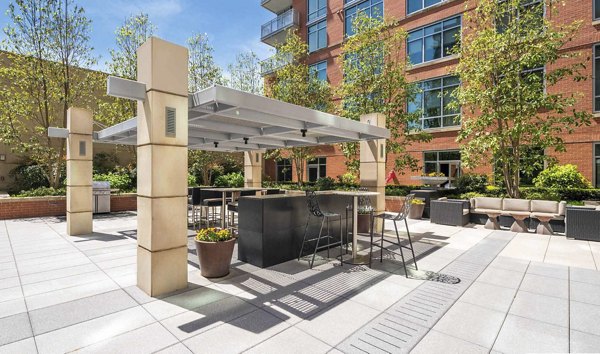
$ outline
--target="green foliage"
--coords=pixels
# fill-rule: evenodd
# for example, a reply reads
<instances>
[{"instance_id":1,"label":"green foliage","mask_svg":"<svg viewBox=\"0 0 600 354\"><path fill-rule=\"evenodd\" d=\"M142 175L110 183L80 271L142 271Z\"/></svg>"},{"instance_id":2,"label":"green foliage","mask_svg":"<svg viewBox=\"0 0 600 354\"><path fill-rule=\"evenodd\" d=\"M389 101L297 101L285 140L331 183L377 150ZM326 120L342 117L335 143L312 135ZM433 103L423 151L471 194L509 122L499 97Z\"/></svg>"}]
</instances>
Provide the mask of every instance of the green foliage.
<instances>
[{"instance_id":1,"label":"green foliage","mask_svg":"<svg viewBox=\"0 0 600 354\"><path fill-rule=\"evenodd\" d=\"M462 127L458 140L461 145L461 156L464 166L471 167L489 163L493 157L501 169L505 188L510 197L519 197L520 174L531 175L539 165L539 160L529 161L527 150L537 150L552 149L558 153L566 150L563 138L577 127L590 124L590 113L574 109L581 93L566 93L553 87L568 85L569 80L580 81L586 77L581 70L585 67L577 51L563 51L565 44L570 42L580 27L581 22L552 24L559 2L543 1L525 7L522 0L479 0L474 10L464 15L462 42L460 47L453 50L461 58L454 71L462 83L454 94L456 101L449 106L454 109L463 108ZM529 70L541 67L547 68L544 73Z\"/></svg>"},{"instance_id":2,"label":"green foliage","mask_svg":"<svg viewBox=\"0 0 600 354\"><path fill-rule=\"evenodd\" d=\"M128 192L134 190L135 186L129 173L128 174L126 170L122 170L118 172L110 172L102 174L94 174L93 179L95 181L106 181L110 182L110 188L118 189L122 192Z\"/></svg>"},{"instance_id":3,"label":"green foliage","mask_svg":"<svg viewBox=\"0 0 600 354\"><path fill-rule=\"evenodd\" d=\"M109 153L101 152L94 155L93 160L93 169L95 173L99 173L101 174L110 172L115 170L118 165L118 160L115 154Z\"/></svg>"},{"instance_id":4,"label":"green foliage","mask_svg":"<svg viewBox=\"0 0 600 354\"><path fill-rule=\"evenodd\" d=\"M252 51L241 53L236 56L235 63L228 65L228 71L230 75L230 79L228 80L228 84L231 88L255 94L262 95L263 93L263 80L260 68L260 61L257 55Z\"/></svg>"},{"instance_id":5,"label":"green foliage","mask_svg":"<svg viewBox=\"0 0 600 354\"><path fill-rule=\"evenodd\" d=\"M90 45L90 22L83 9L71 0L14 0L9 5L7 13L9 23L4 29L4 39L1 46L4 63L0 69L0 141L10 147L13 153L27 155L34 163L43 167L45 176L51 186L58 187L62 179L65 151L65 139L50 139L47 135L48 126L66 127L67 109L73 107L92 108L103 74L78 68L89 68L97 63Z\"/></svg>"},{"instance_id":6,"label":"green foliage","mask_svg":"<svg viewBox=\"0 0 600 354\"><path fill-rule=\"evenodd\" d=\"M386 196L405 196L409 194L411 190L416 190L421 188L423 186L413 185L389 185L385 187L386 193L385 191Z\"/></svg>"},{"instance_id":7,"label":"green foliage","mask_svg":"<svg viewBox=\"0 0 600 354\"><path fill-rule=\"evenodd\" d=\"M204 229L198 230L195 239L202 242L222 242L227 241L235 237L233 235L228 229L206 228Z\"/></svg>"},{"instance_id":8,"label":"green foliage","mask_svg":"<svg viewBox=\"0 0 600 354\"><path fill-rule=\"evenodd\" d=\"M565 188L584 189L592 187L590 182L578 171L577 166L570 164L565 165L559 165L551 167L541 172L534 180L535 187L550 188Z\"/></svg>"},{"instance_id":9,"label":"green foliage","mask_svg":"<svg viewBox=\"0 0 600 354\"><path fill-rule=\"evenodd\" d=\"M458 178L456 182L456 186L461 193L476 192L482 193L486 191L486 187L488 183L488 179L486 175L482 174L463 174Z\"/></svg>"},{"instance_id":10,"label":"green foliage","mask_svg":"<svg viewBox=\"0 0 600 354\"><path fill-rule=\"evenodd\" d=\"M48 187L49 185L48 181L46 177L45 172L43 167L39 165L30 165L24 164L16 167L10 171L9 176L14 179L14 183L11 187L11 190L19 191L30 190L42 187Z\"/></svg>"},{"instance_id":11,"label":"green foliage","mask_svg":"<svg viewBox=\"0 0 600 354\"><path fill-rule=\"evenodd\" d=\"M196 178L197 177L190 173L189 172L187 177L188 187L194 187L198 186L196 179Z\"/></svg>"},{"instance_id":12,"label":"green foliage","mask_svg":"<svg viewBox=\"0 0 600 354\"><path fill-rule=\"evenodd\" d=\"M356 17L353 23L354 35L343 42L341 56L344 79L340 85L337 94L342 98L342 116L358 121L363 114L380 113L386 117L386 125L390 130L391 136L387 143L387 152L393 155L396 169L401 171L407 167L415 171L418 167L418 160L408 153L411 143L417 141L430 141L431 135L415 129L419 120L421 112L407 113L406 102L412 100L418 92L418 87L406 77L407 64L405 58L405 47L407 32L395 25L395 20L367 16L363 14ZM347 159L347 168L357 173L358 143L343 144L342 149Z\"/></svg>"},{"instance_id":13,"label":"green foliage","mask_svg":"<svg viewBox=\"0 0 600 354\"><path fill-rule=\"evenodd\" d=\"M478 197L484 197L489 196L484 193L478 192L468 192L460 194L459 198L461 199L465 199L467 200Z\"/></svg>"},{"instance_id":14,"label":"green foliage","mask_svg":"<svg viewBox=\"0 0 600 354\"><path fill-rule=\"evenodd\" d=\"M33 197L56 196L62 196L66 195L66 190L67 189L63 188L41 187L29 190L24 190L17 194L11 196L19 198L23 197Z\"/></svg>"},{"instance_id":15,"label":"green foliage","mask_svg":"<svg viewBox=\"0 0 600 354\"><path fill-rule=\"evenodd\" d=\"M214 50L210 43L207 34L195 34L187 40L189 52L189 91L194 93L206 88L210 87L215 84L223 85L225 81L222 75L222 70L214 61L213 54Z\"/></svg>"},{"instance_id":16,"label":"green foliage","mask_svg":"<svg viewBox=\"0 0 600 354\"><path fill-rule=\"evenodd\" d=\"M230 187L234 188L243 187L244 185L244 178L243 174L234 172L235 173L231 173L219 176L216 178L214 184L218 187Z\"/></svg>"},{"instance_id":17,"label":"green foliage","mask_svg":"<svg viewBox=\"0 0 600 354\"><path fill-rule=\"evenodd\" d=\"M317 180L315 184L316 189L322 191L331 190L335 189L336 184L334 179L330 177L322 177L318 179Z\"/></svg>"},{"instance_id":18,"label":"green foliage","mask_svg":"<svg viewBox=\"0 0 600 354\"><path fill-rule=\"evenodd\" d=\"M240 154L195 150L188 150L188 171L196 177L196 181L202 185L212 185L213 180L220 175L235 172L242 172L243 164L242 155Z\"/></svg>"},{"instance_id":19,"label":"green foliage","mask_svg":"<svg viewBox=\"0 0 600 354\"><path fill-rule=\"evenodd\" d=\"M339 183L345 185L356 185L357 183L357 179L356 175L350 172L347 172L340 176L338 176Z\"/></svg>"}]
</instances>

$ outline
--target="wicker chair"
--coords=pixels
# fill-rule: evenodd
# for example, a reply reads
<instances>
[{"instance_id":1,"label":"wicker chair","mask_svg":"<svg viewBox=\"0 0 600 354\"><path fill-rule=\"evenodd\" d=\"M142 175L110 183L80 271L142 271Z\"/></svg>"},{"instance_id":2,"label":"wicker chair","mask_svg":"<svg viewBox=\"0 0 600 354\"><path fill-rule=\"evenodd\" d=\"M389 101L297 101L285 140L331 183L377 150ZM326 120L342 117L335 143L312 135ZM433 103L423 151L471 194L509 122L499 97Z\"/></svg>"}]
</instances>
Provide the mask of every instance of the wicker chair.
<instances>
[{"instance_id":1,"label":"wicker chair","mask_svg":"<svg viewBox=\"0 0 600 354\"><path fill-rule=\"evenodd\" d=\"M566 236L581 240L600 241L600 209L587 208L583 207L566 207L566 218L565 222L566 226Z\"/></svg>"},{"instance_id":2,"label":"wicker chair","mask_svg":"<svg viewBox=\"0 0 600 354\"><path fill-rule=\"evenodd\" d=\"M456 200L441 198L438 200L431 200L430 221L432 223L455 226L463 226L469 223L469 213L470 203L466 200Z\"/></svg>"}]
</instances>

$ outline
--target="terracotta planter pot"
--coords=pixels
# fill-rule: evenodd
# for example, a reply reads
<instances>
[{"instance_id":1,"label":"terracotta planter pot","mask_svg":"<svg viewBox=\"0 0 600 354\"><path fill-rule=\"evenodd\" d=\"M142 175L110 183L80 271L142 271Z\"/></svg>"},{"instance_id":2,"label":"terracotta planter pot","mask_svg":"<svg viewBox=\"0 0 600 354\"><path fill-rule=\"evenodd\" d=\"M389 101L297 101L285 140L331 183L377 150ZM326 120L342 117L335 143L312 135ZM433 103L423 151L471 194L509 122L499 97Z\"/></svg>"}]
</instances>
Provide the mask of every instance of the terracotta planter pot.
<instances>
[{"instance_id":1,"label":"terracotta planter pot","mask_svg":"<svg viewBox=\"0 0 600 354\"><path fill-rule=\"evenodd\" d=\"M207 278L214 278L223 277L229 274L230 270L230 265L235 243L235 238L222 242L211 242L195 241L197 253L199 260L201 275Z\"/></svg>"},{"instance_id":2,"label":"terracotta planter pot","mask_svg":"<svg viewBox=\"0 0 600 354\"><path fill-rule=\"evenodd\" d=\"M425 204L412 204L409 213L408 218L413 219L420 219L422 218L425 206Z\"/></svg>"},{"instance_id":3,"label":"terracotta planter pot","mask_svg":"<svg viewBox=\"0 0 600 354\"><path fill-rule=\"evenodd\" d=\"M370 214L358 214L357 217L357 229L358 233L370 233L370 227L371 221Z\"/></svg>"}]
</instances>

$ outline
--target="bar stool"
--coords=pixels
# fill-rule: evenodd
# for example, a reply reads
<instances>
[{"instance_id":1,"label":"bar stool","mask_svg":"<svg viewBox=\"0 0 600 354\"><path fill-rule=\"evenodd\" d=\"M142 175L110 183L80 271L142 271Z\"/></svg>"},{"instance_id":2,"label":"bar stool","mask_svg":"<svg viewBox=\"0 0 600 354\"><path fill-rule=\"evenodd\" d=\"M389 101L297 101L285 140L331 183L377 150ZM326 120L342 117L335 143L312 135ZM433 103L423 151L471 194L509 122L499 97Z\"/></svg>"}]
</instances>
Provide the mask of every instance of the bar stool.
<instances>
[{"instance_id":1,"label":"bar stool","mask_svg":"<svg viewBox=\"0 0 600 354\"><path fill-rule=\"evenodd\" d=\"M232 231L230 232L238 231L237 225L235 221L235 215L238 214L239 206L238 202L239 197L256 195L256 191L242 191L238 193L232 193L232 201L227 204L227 210L229 217L228 228Z\"/></svg>"},{"instance_id":2,"label":"bar stool","mask_svg":"<svg viewBox=\"0 0 600 354\"><path fill-rule=\"evenodd\" d=\"M201 226L202 212L200 188L196 187L188 188L188 199L189 209L191 210L192 222L193 227L195 228L197 223L199 227Z\"/></svg>"},{"instance_id":3,"label":"bar stool","mask_svg":"<svg viewBox=\"0 0 600 354\"><path fill-rule=\"evenodd\" d=\"M329 259L329 249L331 245L337 245L339 242L340 248L340 256L341 266L343 266L343 258L342 225L341 214L324 211L321 210L318 201L317 196L314 191L308 190L306 192L307 199L308 215L303 240L301 249L298 258L299 261L302 256L305 244L316 240L316 243L310 264L310 268L312 269L317 251L327 246L327 256ZM322 219L319 234L316 238L308 239L307 241L307 235L311 216ZM330 239L335 239L330 233L330 219L339 219L340 233L340 239L338 242L330 243ZM319 244L322 238L327 238L327 245L319 246ZM327 226L327 234L323 236L323 228L326 222Z\"/></svg>"},{"instance_id":4,"label":"bar stool","mask_svg":"<svg viewBox=\"0 0 600 354\"><path fill-rule=\"evenodd\" d=\"M358 207L359 211L366 211L369 216L369 221L373 218L374 209L372 205L371 200L369 196L358 196ZM353 212L353 203L351 203L346 206L346 217L345 224L346 234L345 232L346 238L346 253L348 253L348 236L350 232L348 226L348 221L350 218L350 226L353 231L354 225L354 220L352 216ZM369 191L367 187L361 187L357 190L365 192Z\"/></svg>"},{"instance_id":5,"label":"bar stool","mask_svg":"<svg viewBox=\"0 0 600 354\"><path fill-rule=\"evenodd\" d=\"M372 264L372 258L373 246L380 247L380 262L383 262L383 251L384 247L389 253L399 254L386 248L382 245L384 241L393 245L397 245L399 249L406 277L408 278L408 274L405 259L403 253L403 248L408 249L412 252L413 262L417 271L418 269L413 246L408 226L407 219L415 194L408 194L405 199L403 206L398 214L394 214L386 212L372 217L371 226L371 233L369 261L369 268ZM398 243L384 239L385 220L392 220L394 224L397 240ZM410 247L401 245L397 224L398 221L404 221L406 228ZM373 240L374 236L375 222L376 217L382 219L382 225L381 238L379 242L381 244L376 244Z\"/></svg>"}]
</instances>

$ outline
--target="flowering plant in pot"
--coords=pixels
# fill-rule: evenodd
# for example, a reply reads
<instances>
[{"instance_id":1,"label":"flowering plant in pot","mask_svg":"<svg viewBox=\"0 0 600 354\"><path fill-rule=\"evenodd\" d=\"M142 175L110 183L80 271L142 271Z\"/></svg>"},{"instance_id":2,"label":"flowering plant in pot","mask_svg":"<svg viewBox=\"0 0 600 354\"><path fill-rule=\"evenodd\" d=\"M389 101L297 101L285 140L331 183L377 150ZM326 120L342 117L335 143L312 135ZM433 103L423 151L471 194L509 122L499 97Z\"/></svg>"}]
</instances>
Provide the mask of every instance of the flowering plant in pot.
<instances>
[{"instance_id":1,"label":"flowering plant in pot","mask_svg":"<svg viewBox=\"0 0 600 354\"><path fill-rule=\"evenodd\" d=\"M422 218L425 206L425 202L421 199L414 198L411 202L411 206L409 212L408 218L413 219L420 219Z\"/></svg>"},{"instance_id":2,"label":"flowering plant in pot","mask_svg":"<svg viewBox=\"0 0 600 354\"><path fill-rule=\"evenodd\" d=\"M196 249L202 276L209 278L214 278L226 276L229 272L231 260L235 243L235 238L229 229L206 228L197 231L195 239Z\"/></svg>"},{"instance_id":3,"label":"flowering plant in pot","mask_svg":"<svg viewBox=\"0 0 600 354\"><path fill-rule=\"evenodd\" d=\"M373 208L370 206L359 206L357 213L357 233L369 233L371 224L371 216L373 212Z\"/></svg>"}]
</instances>

